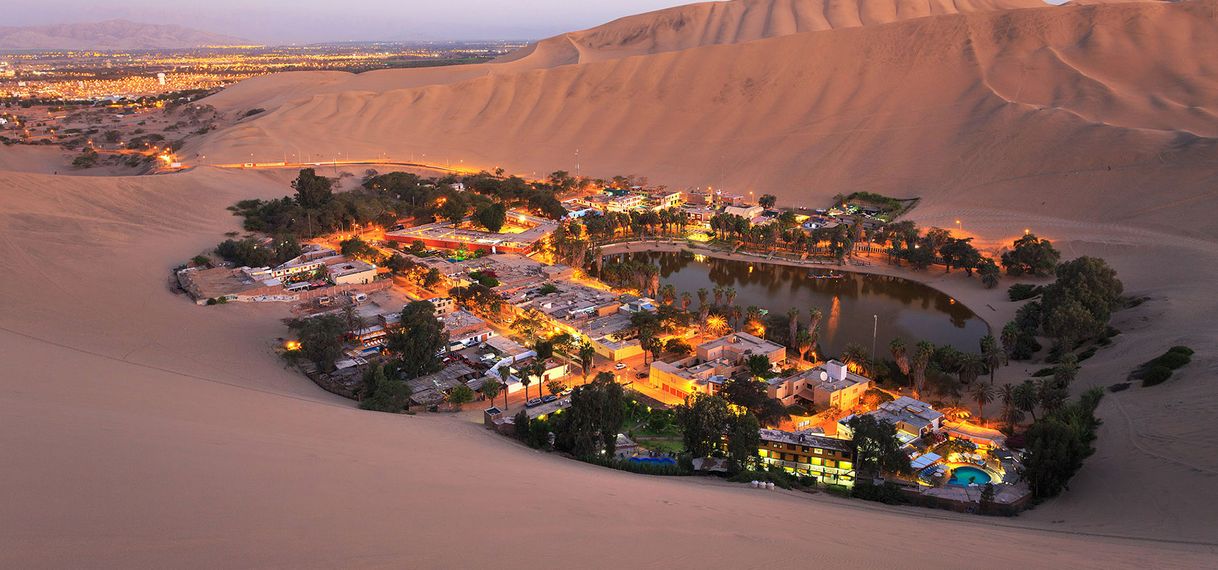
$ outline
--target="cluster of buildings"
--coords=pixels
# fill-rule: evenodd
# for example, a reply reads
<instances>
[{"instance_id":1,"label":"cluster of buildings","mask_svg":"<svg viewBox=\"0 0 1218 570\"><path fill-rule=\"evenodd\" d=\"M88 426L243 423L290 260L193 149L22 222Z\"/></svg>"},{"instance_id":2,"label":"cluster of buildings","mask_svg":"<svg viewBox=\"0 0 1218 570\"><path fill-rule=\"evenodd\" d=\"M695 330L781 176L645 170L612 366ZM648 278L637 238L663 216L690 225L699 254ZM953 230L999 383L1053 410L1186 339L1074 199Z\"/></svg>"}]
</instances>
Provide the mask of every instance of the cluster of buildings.
<instances>
[{"instance_id":1,"label":"cluster of buildings","mask_svg":"<svg viewBox=\"0 0 1218 570\"><path fill-rule=\"evenodd\" d=\"M575 279L575 271L569 266L543 264L517 253L499 253L461 261L454 261L435 257L421 259L420 263L436 268L451 286L468 286L476 281L471 275L490 276L499 283L490 289L503 300L498 318L508 322L525 313L539 314L554 332L564 332L587 339L600 356L614 362L643 354L638 338L629 335L631 313L641 310L655 310L655 304L653 300L621 294L584 284Z\"/></svg>"},{"instance_id":2,"label":"cluster of buildings","mask_svg":"<svg viewBox=\"0 0 1218 570\"><path fill-rule=\"evenodd\" d=\"M683 399L695 393L716 395L729 378L744 371L749 357L755 355L765 356L773 366L786 361L786 347L744 332L734 332L696 347L694 355L672 362L655 361L648 372L651 385L670 395Z\"/></svg>"},{"instance_id":3,"label":"cluster of buildings","mask_svg":"<svg viewBox=\"0 0 1218 570\"><path fill-rule=\"evenodd\" d=\"M468 222L453 224L449 222L438 222L387 232L385 237L387 241L409 244L421 241L426 247L453 250L480 251L494 253L513 253L526 255L537 251L540 246L558 227L558 223L549 219L511 210L507 216L507 222L500 232L492 232Z\"/></svg>"},{"instance_id":4,"label":"cluster of buildings","mask_svg":"<svg viewBox=\"0 0 1218 570\"><path fill-rule=\"evenodd\" d=\"M372 264L344 256L329 248L312 244L305 246L302 254L275 267L217 267L213 268L191 267L176 272L177 283L199 304L223 302L289 302L326 296L318 291L337 286L344 292L364 293L388 287L388 282L377 282L378 267Z\"/></svg>"}]
</instances>

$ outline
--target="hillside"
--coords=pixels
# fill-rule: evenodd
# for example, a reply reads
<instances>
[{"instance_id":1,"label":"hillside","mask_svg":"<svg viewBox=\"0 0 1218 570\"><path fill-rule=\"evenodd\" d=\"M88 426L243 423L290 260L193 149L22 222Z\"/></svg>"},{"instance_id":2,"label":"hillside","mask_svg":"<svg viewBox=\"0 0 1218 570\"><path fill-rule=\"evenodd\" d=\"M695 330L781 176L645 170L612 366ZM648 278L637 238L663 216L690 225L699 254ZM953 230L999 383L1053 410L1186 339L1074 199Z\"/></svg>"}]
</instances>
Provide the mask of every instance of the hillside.
<instances>
[{"instance_id":1,"label":"hillside","mask_svg":"<svg viewBox=\"0 0 1218 570\"><path fill-rule=\"evenodd\" d=\"M975 13L1046 6L1039 0L735 0L727 2L703 2L630 16L587 30L565 34L539 42L534 46L504 57L500 61L534 60L540 68L680 50L710 45L738 43L805 32L869 26L939 15Z\"/></svg>"},{"instance_id":2,"label":"hillside","mask_svg":"<svg viewBox=\"0 0 1218 570\"><path fill-rule=\"evenodd\" d=\"M452 83L475 78L700 47L708 45L731 44L803 32L875 25L936 15L974 13L1026 7L1045 7L1041 0L734 0L726 2L704 2L631 16L592 28L548 38L486 64L453 67L374 71L360 74L327 73L323 76L312 72L289 73L243 82L211 98L209 103L223 110L238 110L252 106L251 101L262 101L261 108L273 109L284 103L314 95L356 91L379 92Z\"/></svg>"},{"instance_id":3,"label":"hillside","mask_svg":"<svg viewBox=\"0 0 1218 570\"><path fill-rule=\"evenodd\" d=\"M223 45L249 45L249 41L233 37L196 30L175 25L150 24L121 20L109 20L100 22L21 27L0 27L0 49L13 50L44 50L67 49L120 50L175 49Z\"/></svg>"},{"instance_id":4,"label":"hillside","mask_svg":"<svg viewBox=\"0 0 1218 570\"><path fill-rule=\"evenodd\" d=\"M942 201L1090 220L1106 219L1216 234L1218 225L1193 211L1171 212L1161 208L1166 195L1144 192L1148 184L1168 187L1172 196L1212 203L1204 188L1213 173L1212 155L1218 128L1218 59L1197 57L1218 44L1212 0L1172 4L1124 4L1039 8L996 13L941 16L868 27L801 33L734 45L719 45L540 70L485 76L449 84L388 91L351 91L313 96L213 136L194 150L217 162L237 162L265 148L275 155L285 141L322 156L427 156L475 167L503 166L521 172L574 169L574 152L579 149L583 174L639 173L674 186L713 186L777 194L782 200L815 203L839 192L862 190L923 197L928 205ZM1177 213L1195 222L1181 226Z\"/></svg>"}]
</instances>

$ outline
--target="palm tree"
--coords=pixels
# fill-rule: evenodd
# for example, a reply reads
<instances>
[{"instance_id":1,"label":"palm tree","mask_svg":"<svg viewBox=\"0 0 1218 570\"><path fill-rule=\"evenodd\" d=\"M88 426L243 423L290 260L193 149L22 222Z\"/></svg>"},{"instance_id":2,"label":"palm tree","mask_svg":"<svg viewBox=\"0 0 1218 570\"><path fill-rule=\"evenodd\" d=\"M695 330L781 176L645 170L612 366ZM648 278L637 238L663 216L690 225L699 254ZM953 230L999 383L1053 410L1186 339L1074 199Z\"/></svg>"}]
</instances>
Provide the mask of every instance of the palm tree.
<instances>
[{"instance_id":1,"label":"palm tree","mask_svg":"<svg viewBox=\"0 0 1218 570\"><path fill-rule=\"evenodd\" d=\"M677 295L675 288L672 284L666 284L659 288L659 295L661 298L663 303L667 305L673 305Z\"/></svg>"},{"instance_id":2,"label":"palm tree","mask_svg":"<svg viewBox=\"0 0 1218 570\"><path fill-rule=\"evenodd\" d=\"M990 373L991 384L993 384L996 369L1006 363L1007 357L1006 353L1000 348L996 339L991 335L987 335L980 340L981 356Z\"/></svg>"},{"instance_id":3,"label":"palm tree","mask_svg":"<svg viewBox=\"0 0 1218 570\"><path fill-rule=\"evenodd\" d=\"M750 333L760 337L764 336L765 328L762 322L762 313L759 307L753 306L749 306L745 311L745 327Z\"/></svg>"},{"instance_id":4,"label":"palm tree","mask_svg":"<svg viewBox=\"0 0 1218 570\"><path fill-rule=\"evenodd\" d=\"M692 297L690 293L686 291L680 295L680 302L681 308L683 312L688 312L689 308L692 303Z\"/></svg>"},{"instance_id":5,"label":"palm tree","mask_svg":"<svg viewBox=\"0 0 1218 570\"><path fill-rule=\"evenodd\" d=\"M840 357L848 364L854 364L860 371L867 372L869 368L868 364L869 356L867 349L861 345L856 343L848 343Z\"/></svg>"},{"instance_id":6,"label":"palm tree","mask_svg":"<svg viewBox=\"0 0 1218 570\"><path fill-rule=\"evenodd\" d=\"M742 311L740 307L735 305L730 305L731 318L734 325L733 330L740 330L741 324Z\"/></svg>"},{"instance_id":7,"label":"palm tree","mask_svg":"<svg viewBox=\"0 0 1218 570\"><path fill-rule=\"evenodd\" d=\"M1016 416L1015 397L1015 387L1010 384L1005 384L999 390L999 396L1003 406L1003 418L1007 425L1008 429L1012 429L1017 422Z\"/></svg>"},{"instance_id":8,"label":"palm tree","mask_svg":"<svg viewBox=\"0 0 1218 570\"><path fill-rule=\"evenodd\" d=\"M697 291L697 295L700 309L706 305L709 293L709 291L705 288L699 288Z\"/></svg>"},{"instance_id":9,"label":"palm tree","mask_svg":"<svg viewBox=\"0 0 1218 570\"><path fill-rule=\"evenodd\" d=\"M917 345L912 361L911 371L913 379L915 398L920 399L925 384L926 376L926 369L935 348L933 344L927 341L920 341Z\"/></svg>"},{"instance_id":10,"label":"palm tree","mask_svg":"<svg viewBox=\"0 0 1218 570\"><path fill-rule=\"evenodd\" d=\"M789 334L788 338L791 346L793 347L797 345L797 337L800 312L798 308L791 308L787 313L789 329Z\"/></svg>"},{"instance_id":11,"label":"palm tree","mask_svg":"<svg viewBox=\"0 0 1218 570\"><path fill-rule=\"evenodd\" d=\"M818 307L812 307L809 312L809 331L814 334L818 333L819 324L823 318L823 313Z\"/></svg>"},{"instance_id":12,"label":"palm tree","mask_svg":"<svg viewBox=\"0 0 1218 570\"><path fill-rule=\"evenodd\" d=\"M972 398L978 404L979 410L979 417L984 418L984 406L993 401L995 394L995 390L993 386L988 384L978 382L972 385L970 390Z\"/></svg>"},{"instance_id":13,"label":"palm tree","mask_svg":"<svg viewBox=\"0 0 1218 570\"><path fill-rule=\"evenodd\" d=\"M528 402L529 398L529 387L532 381L530 375L531 369L528 367L520 370L521 374L520 380L525 390L525 402Z\"/></svg>"},{"instance_id":14,"label":"palm tree","mask_svg":"<svg viewBox=\"0 0 1218 570\"><path fill-rule=\"evenodd\" d=\"M1027 380L1013 389L1013 403L1016 409L1032 414L1033 422L1037 420L1035 409L1039 401L1039 399L1036 387L1031 380Z\"/></svg>"},{"instance_id":15,"label":"palm tree","mask_svg":"<svg viewBox=\"0 0 1218 570\"><path fill-rule=\"evenodd\" d=\"M505 400L504 410L508 410L508 381L510 377L510 366L507 364L501 364L497 369L504 389L502 390Z\"/></svg>"},{"instance_id":16,"label":"palm tree","mask_svg":"<svg viewBox=\"0 0 1218 570\"><path fill-rule=\"evenodd\" d=\"M902 374L906 376L910 376L911 368L907 348L904 341L899 337L892 340L889 347L894 360Z\"/></svg>"},{"instance_id":17,"label":"palm tree","mask_svg":"<svg viewBox=\"0 0 1218 570\"><path fill-rule=\"evenodd\" d=\"M724 292L727 305L734 305L734 302L737 295L737 291L732 287L726 287Z\"/></svg>"},{"instance_id":18,"label":"palm tree","mask_svg":"<svg viewBox=\"0 0 1218 570\"><path fill-rule=\"evenodd\" d=\"M986 366L982 356L974 353L966 353L962 355L960 362L959 377L961 384L971 384L977 379Z\"/></svg>"},{"instance_id":19,"label":"palm tree","mask_svg":"<svg viewBox=\"0 0 1218 570\"><path fill-rule=\"evenodd\" d=\"M796 341L793 345L797 350L801 359L805 359L805 354L812 348L813 342L812 335L806 330L798 330L796 337Z\"/></svg>"},{"instance_id":20,"label":"palm tree","mask_svg":"<svg viewBox=\"0 0 1218 570\"><path fill-rule=\"evenodd\" d=\"M713 289L713 294L716 307L722 304L722 300L724 293L724 286L716 285Z\"/></svg>"},{"instance_id":21,"label":"palm tree","mask_svg":"<svg viewBox=\"0 0 1218 570\"><path fill-rule=\"evenodd\" d=\"M589 342L585 341L579 345L578 356L582 371L584 383L586 383L589 375L594 364L595 353L595 348Z\"/></svg>"}]
</instances>

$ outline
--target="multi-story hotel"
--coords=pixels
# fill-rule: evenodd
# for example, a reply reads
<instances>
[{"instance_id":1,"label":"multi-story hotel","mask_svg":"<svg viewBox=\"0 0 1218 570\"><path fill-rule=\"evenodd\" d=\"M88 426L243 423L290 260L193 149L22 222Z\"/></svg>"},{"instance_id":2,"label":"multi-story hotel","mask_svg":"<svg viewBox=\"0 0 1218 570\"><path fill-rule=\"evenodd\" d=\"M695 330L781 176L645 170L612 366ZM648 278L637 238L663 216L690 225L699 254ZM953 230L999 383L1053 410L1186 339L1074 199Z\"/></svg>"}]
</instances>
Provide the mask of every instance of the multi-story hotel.
<instances>
[{"instance_id":1,"label":"multi-story hotel","mask_svg":"<svg viewBox=\"0 0 1218 570\"><path fill-rule=\"evenodd\" d=\"M852 486L855 478L854 461L854 450L849 440L834 438L809 431L795 432L760 429L761 444L759 454L763 463L780 467L789 472L815 477L822 483Z\"/></svg>"}]
</instances>

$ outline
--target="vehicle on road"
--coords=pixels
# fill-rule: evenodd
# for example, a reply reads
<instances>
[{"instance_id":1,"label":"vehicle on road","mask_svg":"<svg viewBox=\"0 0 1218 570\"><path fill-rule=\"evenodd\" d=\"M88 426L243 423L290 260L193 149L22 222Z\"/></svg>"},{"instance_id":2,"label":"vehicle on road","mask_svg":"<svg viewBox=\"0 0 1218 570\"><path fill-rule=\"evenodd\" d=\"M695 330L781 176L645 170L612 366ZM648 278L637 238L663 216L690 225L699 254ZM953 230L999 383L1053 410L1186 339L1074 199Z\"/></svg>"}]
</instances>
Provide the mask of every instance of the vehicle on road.
<instances>
[{"instance_id":1,"label":"vehicle on road","mask_svg":"<svg viewBox=\"0 0 1218 570\"><path fill-rule=\"evenodd\" d=\"M538 398L528 400L525 404L526 408L531 408L539 406L543 403L542 399Z\"/></svg>"},{"instance_id":2,"label":"vehicle on road","mask_svg":"<svg viewBox=\"0 0 1218 570\"><path fill-rule=\"evenodd\" d=\"M620 363L615 364L614 368L617 370L622 370L626 368L626 364L618 362Z\"/></svg>"},{"instance_id":3,"label":"vehicle on road","mask_svg":"<svg viewBox=\"0 0 1218 570\"><path fill-rule=\"evenodd\" d=\"M553 395L548 395L541 398L541 399L543 403L550 403L558 400L558 397Z\"/></svg>"},{"instance_id":4,"label":"vehicle on road","mask_svg":"<svg viewBox=\"0 0 1218 570\"><path fill-rule=\"evenodd\" d=\"M645 372L639 372L636 374L636 378L640 379L647 378L648 374Z\"/></svg>"}]
</instances>

